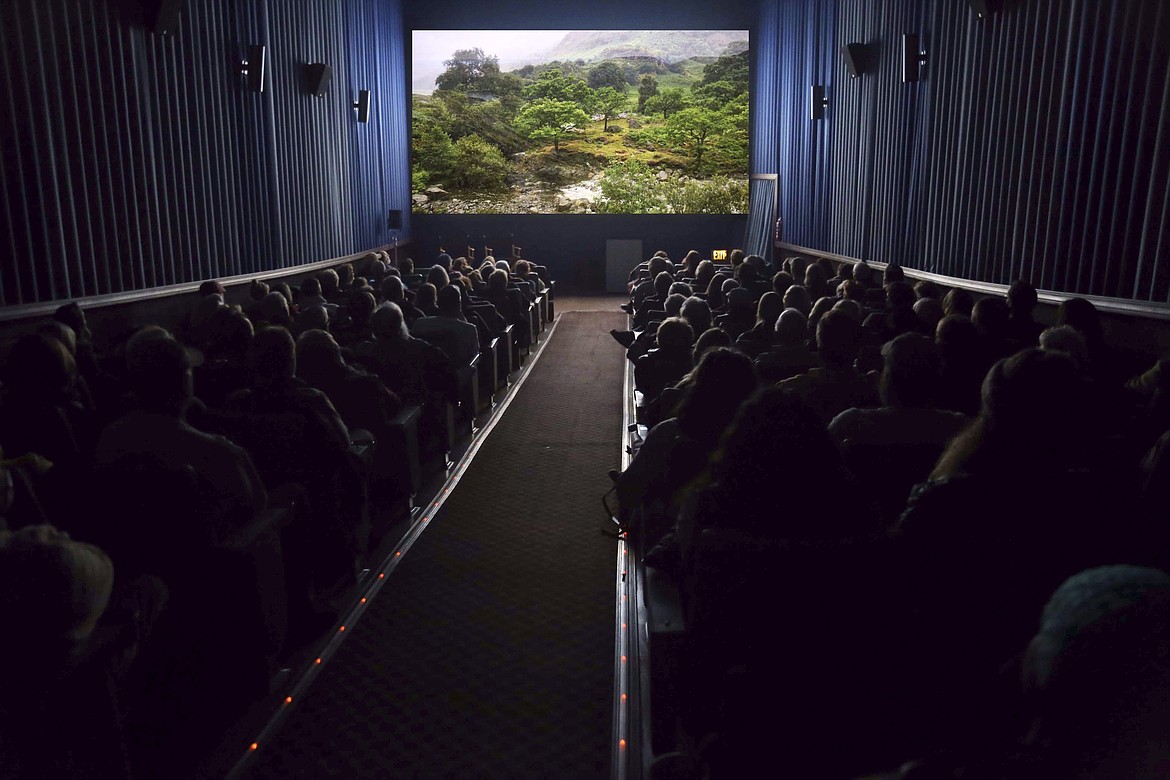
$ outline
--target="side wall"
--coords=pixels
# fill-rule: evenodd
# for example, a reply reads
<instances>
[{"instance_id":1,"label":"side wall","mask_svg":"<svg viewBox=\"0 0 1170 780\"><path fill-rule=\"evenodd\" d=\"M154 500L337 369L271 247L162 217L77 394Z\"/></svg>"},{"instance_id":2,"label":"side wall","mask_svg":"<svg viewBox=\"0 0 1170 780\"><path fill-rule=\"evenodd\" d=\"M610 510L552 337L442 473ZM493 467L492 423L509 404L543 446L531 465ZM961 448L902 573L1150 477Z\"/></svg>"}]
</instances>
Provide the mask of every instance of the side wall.
<instances>
[{"instance_id":1,"label":"side wall","mask_svg":"<svg viewBox=\"0 0 1170 780\"><path fill-rule=\"evenodd\" d=\"M1024 277L1041 289L1160 302L1170 298L1170 5L1133 0L1004 0L1002 11L981 20L964 0L763 0L778 11L779 141L780 206L785 242L861 259L890 262L945 275L1003 284ZM917 33L927 58L918 83L902 83L902 34ZM847 42L870 43L878 54L874 70L851 80L840 49ZM809 119L809 89L814 84L826 85L829 103L824 120Z\"/></svg>"},{"instance_id":2,"label":"side wall","mask_svg":"<svg viewBox=\"0 0 1170 780\"><path fill-rule=\"evenodd\" d=\"M147 31L135 2L127 0L15 0L0 4L4 76L0 90L8 119L2 124L4 204L0 208L0 252L13 260L0 263L0 305L25 304L122 292L258 272L336 257L388 242L387 212L408 207L409 183L400 0L187 1L174 34L162 36ZM263 93L246 91L239 67L249 44L267 47ZM302 85L302 65L315 62L330 64L334 74L326 96L314 98ZM360 88L373 92L370 123L358 124L351 104Z\"/></svg>"}]
</instances>

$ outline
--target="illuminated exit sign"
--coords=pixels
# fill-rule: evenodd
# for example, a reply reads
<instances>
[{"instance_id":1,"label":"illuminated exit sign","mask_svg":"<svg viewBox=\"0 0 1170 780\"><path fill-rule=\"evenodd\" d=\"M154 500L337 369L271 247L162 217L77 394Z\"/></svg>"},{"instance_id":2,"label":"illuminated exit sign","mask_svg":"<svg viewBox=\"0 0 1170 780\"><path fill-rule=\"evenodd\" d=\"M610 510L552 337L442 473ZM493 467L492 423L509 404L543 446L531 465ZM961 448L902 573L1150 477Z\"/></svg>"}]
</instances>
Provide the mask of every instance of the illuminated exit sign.
<instances>
[{"instance_id":1,"label":"illuminated exit sign","mask_svg":"<svg viewBox=\"0 0 1170 780\"><path fill-rule=\"evenodd\" d=\"M728 251L724 249L718 249L712 251L712 260L716 262L726 262L728 255Z\"/></svg>"}]
</instances>

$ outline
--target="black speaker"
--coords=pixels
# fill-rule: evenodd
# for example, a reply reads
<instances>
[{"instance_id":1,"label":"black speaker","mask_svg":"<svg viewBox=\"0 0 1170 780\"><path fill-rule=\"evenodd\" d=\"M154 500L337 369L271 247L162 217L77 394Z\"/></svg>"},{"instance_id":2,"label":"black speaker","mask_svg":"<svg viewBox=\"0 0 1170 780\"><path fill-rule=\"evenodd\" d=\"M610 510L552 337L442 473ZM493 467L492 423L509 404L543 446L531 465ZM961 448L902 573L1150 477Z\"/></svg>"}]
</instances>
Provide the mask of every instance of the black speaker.
<instances>
[{"instance_id":1,"label":"black speaker","mask_svg":"<svg viewBox=\"0 0 1170 780\"><path fill-rule=\"evenodd\" d=\"M140 18L143 25L147 30L157 35L170 35L176 32L181 14L184 6L184 0L139 0L140 6Z\"/></svg>"},{"instance_id":2,"label":"black speaker","mask_svg":"<svg viewBox=\"0 0 1170 780\"><path fill-rule=\"evenodd\" d=\"M859 76L872 71L874 66L874 46L862 43L849 43L841 47L841 53L850 76L855 78Z\"/></svg>"},{"instance_id":3,"label":"black speaker","mask_svg":"<svg viewBox=\"0 0 1170 780\"><path fill-rule=\"evenodd\" d=\"M357 121L361 123L369 123L371 95L369 90L360 90L358 94L358 99L354 104L354 108L357 113Z\"/></svg>"},{"instance_id":4,"label":"black speaker","mask_svg":"<svg viewBox=\"0 0 1170 780\"><path fill-rule=\"evenodd\" d=\"M326 94L333 75L332 67L323 63L312 63L304 65L304 82L306 90L311 94L319 97Z\"/></svg>"},{"instance_id":5,"label":"black speaker","mask_svg":"<svg viewBox=\"0 0 1170 780\"><path fill-rule=\"evenodd\" d=\"M241 71L245 77L245 87L248 91L263 92L266 51L264 45L249 45L247 49L246 60L241 66Z\"/></svg>"},{"instance_id":6,"label":"black speaker","mask_svg":"<svg viewBox=\"0 0 1170 780\"><path fill-rule=\"evenodd\" d=\"M403 226L402 214L402 210L390 210L388 214L388 220L387 225L389 230L401 230Z\"/></svg>"},{"instance_id":7,"label":"black speaker","mask_svg":"<svg viewBox=\"0 0 1170 780\"><path fill-rule=\"evenodd\" d=\"M1003 6L1003 0L968 0L971 7L975 12L978 18L982 19L988 16L999 12Z\"/></svg>"}]
</instances>

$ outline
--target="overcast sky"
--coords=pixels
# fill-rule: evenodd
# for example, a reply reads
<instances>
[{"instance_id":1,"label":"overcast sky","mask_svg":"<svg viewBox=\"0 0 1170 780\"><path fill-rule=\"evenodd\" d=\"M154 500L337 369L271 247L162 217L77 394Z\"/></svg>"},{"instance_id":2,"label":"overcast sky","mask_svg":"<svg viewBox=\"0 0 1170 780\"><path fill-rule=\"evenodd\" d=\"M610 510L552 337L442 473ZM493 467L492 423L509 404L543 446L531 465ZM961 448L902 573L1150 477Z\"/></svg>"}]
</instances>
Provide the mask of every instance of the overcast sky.
<instances>
[{"instance_id":1,"label":"overcast sky","mask_svg":"<svg viewBox=\"0 0 1170 780\"><path fill-rule=\"evenodd\" d=\"M415 64L440 62L450 58L454 51L461 49L482 48L487 55L495 55L503 62L526 58L548 51L569 32L562 30L415 30L412 34L412 56Z\"/></svg>"}]
</instances>

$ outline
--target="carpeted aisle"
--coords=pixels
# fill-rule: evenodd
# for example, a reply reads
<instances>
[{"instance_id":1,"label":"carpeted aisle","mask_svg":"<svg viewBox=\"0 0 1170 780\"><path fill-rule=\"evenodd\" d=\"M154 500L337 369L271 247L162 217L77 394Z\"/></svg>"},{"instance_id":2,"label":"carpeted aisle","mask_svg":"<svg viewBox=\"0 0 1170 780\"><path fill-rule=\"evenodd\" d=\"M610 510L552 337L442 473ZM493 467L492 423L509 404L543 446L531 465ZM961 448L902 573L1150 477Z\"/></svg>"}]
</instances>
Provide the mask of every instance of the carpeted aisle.
<instances>
[{"instance_id":1,"label":"carpeted aisle","mask_svg":"<svg viewBox=\"0 0 1170 780\"><path fill-rule=\"evenodd\" d=\"M256 778L515 778L520 777L601 778L609 775L613 682L615 541L600 533L601 495L610 487L605 471L618 466L621 428L623 355L607 331L626 322L620 311L563 313L543 355L441 511L410 550L272 742L259 751L250 776Z\"/></svg>"}]
</instances>

